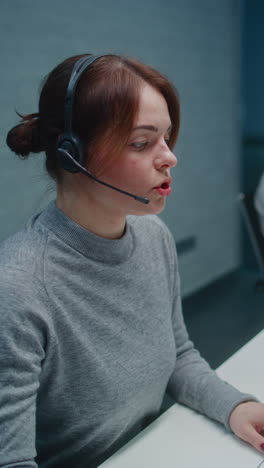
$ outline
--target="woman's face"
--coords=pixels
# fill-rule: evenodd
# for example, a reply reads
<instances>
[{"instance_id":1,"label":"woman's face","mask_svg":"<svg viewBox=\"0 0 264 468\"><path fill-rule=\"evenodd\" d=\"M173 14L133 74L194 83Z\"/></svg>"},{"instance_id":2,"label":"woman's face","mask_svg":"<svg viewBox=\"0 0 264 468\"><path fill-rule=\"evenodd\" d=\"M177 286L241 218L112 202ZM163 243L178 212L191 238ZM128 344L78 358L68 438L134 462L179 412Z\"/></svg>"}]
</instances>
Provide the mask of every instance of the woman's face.
<instances>
[{"instance_id":1,"label":"woman's face","mask_svg":"<svg viewBox=\"0 0 264 468\"><path fill-rule=\"evenodd\" d=\"M97 185L97 195L102 203L104 198L104 202L124 215L131 214L141 215L149 213L153 214L157 214L161 212L165 206L166 197L170 195L171 189L170 185L172 181L170 174L170 170L178 161L167 145L170 132L171 122L166 101L162 95L149 85L145 84L140 91L139 111L127 145L118 160L113 163L111 167L105 170L102 177L103 180L121 189L140 196L148 198L150 200L149 204L145 205L127 196L106 188Z\"/></svg>"}]
</instances>

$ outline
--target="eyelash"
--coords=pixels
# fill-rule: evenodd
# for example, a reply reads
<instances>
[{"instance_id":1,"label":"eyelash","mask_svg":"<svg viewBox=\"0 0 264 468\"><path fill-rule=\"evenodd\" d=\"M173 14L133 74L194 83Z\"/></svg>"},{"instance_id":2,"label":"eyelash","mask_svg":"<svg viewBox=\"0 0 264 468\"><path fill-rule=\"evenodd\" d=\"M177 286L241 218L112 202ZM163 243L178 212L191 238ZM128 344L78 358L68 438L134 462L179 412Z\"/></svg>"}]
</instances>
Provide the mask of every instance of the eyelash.
<instances>
[{"instance_id":1,"label":"eyelash","mask_svg":"<svg viewBox=\"0 0 264 468\"><path fill-rule=\"evenodd\" d=\"M149 142L147 141L143 142L136 142L131 144L132 147L137 150L140 151L144 150L149 144ZM165 141L168 146L170 141L170 139L169 138L165 138L164 141Z\"/></svg>"},{"instance_id":2,"label":"eyelash","mask_svg":"<svg viewBox=\"0 0 264 468\"><path fill-rule=\"evenodd\" d=\"M131 146L135 149L140 151L141 150L145 149L148 144L148 142L134 142L136 143L132 143Z\"/></svg>"}]
</instances>

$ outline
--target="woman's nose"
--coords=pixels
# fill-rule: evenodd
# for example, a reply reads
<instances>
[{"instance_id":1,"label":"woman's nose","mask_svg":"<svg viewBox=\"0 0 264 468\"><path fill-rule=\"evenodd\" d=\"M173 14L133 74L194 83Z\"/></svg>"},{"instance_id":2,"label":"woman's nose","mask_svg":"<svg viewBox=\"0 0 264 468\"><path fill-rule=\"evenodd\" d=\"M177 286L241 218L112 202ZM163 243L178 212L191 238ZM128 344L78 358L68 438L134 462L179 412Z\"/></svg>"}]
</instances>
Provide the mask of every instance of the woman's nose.
<instances>
[{"instance_id":1,"label":"woman's nose","mask_svg":"<svg viewBox=\"0 0 264 468\"><path fill-rule=\"evenodd\" d=\"M156 164L158 168L163 167L167 167L171 168L175 166L176 166L177 162L178 162L177 158L173 152L170 149L165 142L164 143L161 148L156 160Z\"/></svg>"}]
</instances>

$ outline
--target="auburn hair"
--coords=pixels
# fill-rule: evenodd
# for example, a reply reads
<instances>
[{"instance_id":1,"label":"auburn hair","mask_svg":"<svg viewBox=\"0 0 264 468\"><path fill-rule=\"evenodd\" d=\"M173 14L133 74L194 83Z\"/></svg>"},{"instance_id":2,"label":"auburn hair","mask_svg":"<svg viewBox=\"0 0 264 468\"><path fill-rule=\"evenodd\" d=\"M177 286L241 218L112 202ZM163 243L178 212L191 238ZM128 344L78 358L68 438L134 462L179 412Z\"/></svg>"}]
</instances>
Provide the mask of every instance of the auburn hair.
<instances>
[{"instance_id":1,"label":"auburn hair","mask_svg":"<svg viewBox=\"0 0 264 468\"><path fill-rule=\"evenodd\" d=\"M180 105L177 91L166 77L151 67L135 59L116 55L104 55L98 59L81 75L75 91L72 120L74 133L81 139L86 159L85 163L88 168L92 166L95 174L100 175L111 162L119 157L130 136L138 110L140 90L142 83L147 83L157 90L166 100L172 125L169 141L170 150L175 144L179 130L180 118ZM76 61L88 54L84 54L68 58L54 68L46 78L41 89L39 101L39 112L22 116L19 124L10 130L7 136L7 145L22 158L26 158L29 154L45 151L46 155L46 168L51 177L58 182L61 173L56 156L56 150L58 138L64 131L64 117L66 92L73 67Z\"/></svg>"}]
</instances>

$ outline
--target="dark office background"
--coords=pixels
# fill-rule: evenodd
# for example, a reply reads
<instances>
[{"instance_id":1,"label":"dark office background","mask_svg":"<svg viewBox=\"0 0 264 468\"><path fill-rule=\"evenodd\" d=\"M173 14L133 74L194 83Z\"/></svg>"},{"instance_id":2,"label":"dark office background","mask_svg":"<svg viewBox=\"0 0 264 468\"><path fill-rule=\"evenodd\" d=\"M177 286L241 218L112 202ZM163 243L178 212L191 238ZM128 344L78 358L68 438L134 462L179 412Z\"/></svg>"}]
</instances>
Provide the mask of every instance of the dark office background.
<instances>
[{"instance_id":1,"label":"dark office background","mask_svg":"<svg viewBox=\"0 0 264 468\"><path fill-rule=\"evenodd\" d=\"M255 292L254 285L258 274L255 258L242 224L237 202L238 192L254 190L264 167L264 97L263 92L264 72L263 29L264 3L260 0L148 0L143 2L126 0L74 0L46 0L42 2L34 0L0 0L0 38L2 63L0 79L1 112L0 117L0 156L1 162L0 193L2 202L0 206L0 240L19 228L31 214L45 205L54 195L54 191L43 170L43 158L36 156L27 162L19 161L5 146L5 136L10 127L17 123L15 109L23 113L36 112L38 91L42 78L59 61L70 55L86 52L102 53L110 51L134 56L158 68L170 78L179 90L182 109L182 120L180 136L176 149L179 163L174 172L173 192L163 217L171 229L178 247L182 285L184 313L191 337L211 364L216 367L262 328L264 294Z\"/></svg>"},{"instance_id":2,"label":"dark office background","mask_svg":"<svg viewBox=\"0 0 264 468\"><path fill-rule=\"evenodd\" d=\"M255 289L259 274L256 260L248 234L241 219L240 231L241 235L241 267L231 273L226 275L184 300L184 308L186 320L191 335L204 356L209 360L213 367L216 367L230 356L264 327L264 291ZM264 95L263 91L264 75L264 3L260 0L244 0L241 11L241 146L241 192L254 192L264 169Z\"/></svg>"}]
</instances>

